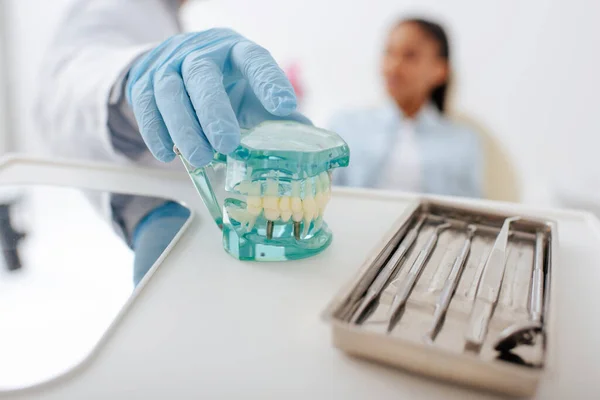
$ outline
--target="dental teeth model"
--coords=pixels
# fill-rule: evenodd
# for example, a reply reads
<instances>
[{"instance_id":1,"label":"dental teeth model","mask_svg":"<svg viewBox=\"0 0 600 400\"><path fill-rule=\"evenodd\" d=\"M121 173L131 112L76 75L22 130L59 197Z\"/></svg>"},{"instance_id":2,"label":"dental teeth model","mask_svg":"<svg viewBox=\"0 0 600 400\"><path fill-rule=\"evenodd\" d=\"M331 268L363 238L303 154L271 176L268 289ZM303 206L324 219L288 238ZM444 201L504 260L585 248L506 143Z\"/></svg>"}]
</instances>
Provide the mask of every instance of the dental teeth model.
<instances>
[{"instance_id":1,"label":"dental teeth model","mask_svg":"<svg viewBox=\"0 0 600 400\"><path fill-rule=\"evenodd\" d=\"M319 253L331 243L332 234L323 218L331 196L331 174L333 169L347 166L349 162L349 150L347 145L337 134L311 126L289 121L271 121L262 124L249 131L242 132L240 146L233 152L227 155L216 155L215 161L208 167L194 169L181 157L197 189L218 225L223 231L224 248L238 259L276 261L304 258ZM213 188L210 176L225 168L223 197L219 205L217 190Z\"/></svg>"},{"instance_id":2,"label":"dental teeth model","mask_svg":"<svg viewBox=\"0 0 600 400\"><path fill-rule=\"evenodd\" d=\"M227 208L227 212L230 217L241 224L248 233L252 230L257 219L262 214L267 221L267 236L271 240L275 222L288 223L291 219L293 223L293 235L297 240L307 236L311 225L316 232L322 227L324 213L331 196L331 181L329 172L323 172L318 175L302 180L295 179L285 182L270 178L262 182L258 181L253 182L247 181L242 182L238 185L240 194L245 195L246 208L242 209L232 205Z\"/></svg>"}]
</instances>

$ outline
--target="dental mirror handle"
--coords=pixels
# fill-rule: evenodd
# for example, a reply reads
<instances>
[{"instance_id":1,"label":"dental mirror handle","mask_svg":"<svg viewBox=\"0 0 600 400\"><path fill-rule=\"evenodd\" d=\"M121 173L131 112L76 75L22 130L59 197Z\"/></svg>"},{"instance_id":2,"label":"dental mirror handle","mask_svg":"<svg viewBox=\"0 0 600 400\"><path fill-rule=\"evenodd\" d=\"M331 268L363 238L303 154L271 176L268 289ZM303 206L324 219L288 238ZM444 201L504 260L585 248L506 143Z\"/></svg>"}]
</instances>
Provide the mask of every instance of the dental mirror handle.
<instances>
[{"instance_id":1,"label":"dental mirror handle","mask_svg":"<svg viewBox=\"0 0 600 400\"><path fill-rule=\"evenodd\" d=\"M388 332L391 332L396 324L413 289L420 274L436 244L441 231L451 226L449 223L445 223L436 227L434 232L429 238L424 248L419 253L416 259L410 269L405 279L402 283L392 301L392 305L390 306L389 317Z\"/></svg>"},{"instance_id":2,"label":"dental mirror handle","mask_svg":"<svg viewBox=\"0 0 600 400\"><path fill-rule=\"evenodd\" d=\"M448 278L444 286L435 306L433 321L431 328L426 336L429 341L433 341L439 332L446 313L448 309L453 296L455 292L466 261L469 254L473 236L476 228L470 227L467 233L467 237L458 256L454 262Z\"/></svg>"},{"instance_id":3,"label":"dental mirror handle","mask_svg":"<svg viewBox=\"0 0 600 400\"><path fill-rule=\"evenodd\" d=\"M543 309L543 283L544 279L543 264L544 234L539 231L536 235L535 260L532 278L532 290L529 305L530 317L533 322L541 322Z\"/></svg>"},{"instance_id":4,"label":"dental mirror handle","mask_svg":"<svg viewBox=\"0 0 600 400\"><path fill-rule=\"evenodd\" d=\"M206 168L212 168L211 164L205 167L196 168L187 162L177 147L175 145L173 149L182 162L196 189L212 217L221 231L223 228L223 216L222 209L218 202L211 184L206 172ZM217 155L214 162L224 162L220 155Z\"/></svg>"},{"instance_id":5,"label":"dental mirror handle","mask_svg":"<svg viewBox=\"0 0 600 400\"><path fill-rule=\"evenodd\" d=\"M351 318L351 323L356 323L373 303L377 302L380 295L388 281L397 270L401 262L408 251L417 239L419 231L426 219L426 217L422 217L406 236L403 242L394 253L392 257L385 267L381 270L374 281L369 288L365 297Z\"/></svg>"},{"instance_id":6,"label":"dental mirror handle","mask_svg":"<svg viewBox=\"0 0 600 400\"><path fill-rule=\"evenodd\" d=\"M388 264L384 268L374 281L370 289L368 289L378 293L382 291L389 279L396 270L409 249L411 248L418 236L419 231L425 220L425 218L421 218L416 225L406 236L403 242L399 247Z\"/></svg>"},{"instance_id":7,"label":"dental mirror handle","mask_svg":"<svg viewBox=\"0 0 600 400\"><path fill-rule=\"evenodd\" d=\"M487 334L489 324L495 308L499 295L504 277L510 224L521 218L517 217L512 217L505 220L490 253L480 280L465 335L466 347L479 351Z\"/></svg>"}]
</instances>

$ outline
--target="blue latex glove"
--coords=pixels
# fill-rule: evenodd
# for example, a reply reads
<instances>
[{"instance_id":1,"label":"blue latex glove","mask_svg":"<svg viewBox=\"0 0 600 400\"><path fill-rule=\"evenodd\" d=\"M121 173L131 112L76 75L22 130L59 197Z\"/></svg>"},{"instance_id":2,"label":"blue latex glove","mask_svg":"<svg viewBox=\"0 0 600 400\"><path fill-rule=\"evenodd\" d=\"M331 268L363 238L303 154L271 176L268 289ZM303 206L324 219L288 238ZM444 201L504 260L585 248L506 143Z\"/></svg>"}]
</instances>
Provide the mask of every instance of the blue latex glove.
<instances>
[{"instance_id":1,"label":"blue latex glove","mask_svg":"<svg viewBox=\"0 0 600 400\"><path fill-rule=\"evenodd\" d=\"M132 241L134 253L134 270L133 279L136 286L171 242L174 237L180 230L190 216L190 211L180 204L173 202L168 202L163 205L158 207L145 216L138 224L134 231Z\"/></svg>"},{"instance_id":2,"label":"blue latex glove","mask_svg":"<svg viewBox=\"0 0 600 400\"><path fill-rule=\"evenodd\" d=\"M226 154L232 151L238 146L240 138L240 128L250 128L265 120L274 119L291 119L310 124L306 118L295 112L296 98L292 85L271 56L266 50L231 30L225 29L214 29L206 31L173 36L145 55L131 67L126 87L127 99L132 107L143 139L154 156L165 163L174 159L173 144L177 146L185 158L195 166L203 166L212 160L214 150Z\"/></svg>"}]
</instances>

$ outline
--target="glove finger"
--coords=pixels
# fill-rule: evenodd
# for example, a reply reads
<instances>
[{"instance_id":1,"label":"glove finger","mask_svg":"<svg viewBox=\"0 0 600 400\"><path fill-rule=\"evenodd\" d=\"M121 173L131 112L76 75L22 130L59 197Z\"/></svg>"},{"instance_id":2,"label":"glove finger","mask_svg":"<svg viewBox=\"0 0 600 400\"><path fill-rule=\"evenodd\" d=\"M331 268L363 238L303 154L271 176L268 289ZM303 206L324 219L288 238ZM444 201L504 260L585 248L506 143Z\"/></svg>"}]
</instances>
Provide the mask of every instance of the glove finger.
<instances>
[{"instance_id":1,"label":"glove finger","mask_svg":"<svg viewBox=\"0 0 600 400\"><path fill-rule=\"evenodd\" d=\"M265 121L284 121L286 120L298 122L308 125L313 125L309 119L303 115L297 112L293 112L285 117L275 116L263 109L259 111L255 109L246 111L244 108L238 115L240 126L245 129L250 129Z\"/></svg>"},{"instance_id":2,"label":"glove finger","mask_svg":"<svg viewBox=\"0 0 600 400\"><path fill-rule=\"evenodd\" d=\"M172 140L179 149L186 160L196 167L200 167L210 163L213 157L213 151L200 126L180 75L171 67L167 66L157 71L154 77L154 81L156 102Z\"/></svg>"},{"instance_id":3,"label":"glove finger","mask_svg":"<svg viewBox=\"0 0 600 400\"><path fill-rule=\"evenodd\" d=\"M292 113L284 117L272 117L269 119L274 120L272 119L279 120L287 120L294 121L307 125L313 125L312 121L308 118L302 114L298 112L292 112Z\"/></svg>"},{"instance_id":4,"label":"glove finger","mask_svg":"<svg viewBox=\"0 0 600 400\"><path fill-rule=\"evenodd\" d=\"M232 98L240 97L234 95L239 95L243 97L244 101L237 106L237 117L241 128L250 129L265 121L286 120L291 120L309 125L313 125L311 121L303 115L295 111L285 116L277 116L270 113L265 109L249 87L245 80L240 80L236 85L231 87L227 90Z\"/></svg>"},{"instance_id":5,"label":"glove finger","mask_svg":"<svg viewBox=\"0 0 600 400\"><path fill-rule=\"evenodd\" d=\"M205 59L201 53L190 53L183 62L181 70L186 89L199 121L208 140L214 149L220 153L227 154L233 151L239 145L240 135L240 129L230 101L223 85L223 76L221 71L215 63Z\"/></svg>"},{"instance_id":6,"label":"glove finger","mask_svg":"<svg viewBox=\"0 0 600 400\"><path fill-rule=\"evenodd\" d=\"M152 80L137 81L132 87L131 98L132 109L137 122L139 130L146 145L155 158L163 162L169 162L174 158L174 154L172 150L173 144L161 114L158 109L154 95Z\"/></svg>"},{"instance_id":7,"label":"glove finger","mask_svg":"<svg viewBox=\"0 0 600 400\"><path fill-rule=\"evenodd\" d=\"M287 77L267 50L249 41L245 40L239 42L232 48L231 55L231 59L233 64L250 84L253 91L265 109L272 114L279 116L284 116L289 114L295 110L297 105L297 99L293 88Z\"/></svg>"}]
</instances>

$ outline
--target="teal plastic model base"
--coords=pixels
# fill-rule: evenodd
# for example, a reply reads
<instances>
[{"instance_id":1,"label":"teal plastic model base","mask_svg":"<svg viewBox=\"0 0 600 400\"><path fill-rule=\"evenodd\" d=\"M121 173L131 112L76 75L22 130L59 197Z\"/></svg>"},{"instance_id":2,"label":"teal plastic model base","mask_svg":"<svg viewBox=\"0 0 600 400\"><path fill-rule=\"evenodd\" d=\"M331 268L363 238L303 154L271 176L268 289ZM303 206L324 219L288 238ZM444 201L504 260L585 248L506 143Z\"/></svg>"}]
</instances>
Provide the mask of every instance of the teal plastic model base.
<instances>
[{"instance_id":1,"label":"teal plastic model base","mask_svg":"<svg viewBox=\"0 0 600 400\"><path fill-rule=\"evenodd\" d=\"M223 228L223 245L225 250L233 256L241 260L248 261L281 261L302 259L318 254L330 245L333 237L331 232L325 222L321 228L314 236L300 240L296 240L292 235L291 229L287 225L287 232L284 231L278 238L267 239L264 232L257 231L248 233L240 237L237 231L226 226Z\"/></svg>"}]
</instances>

